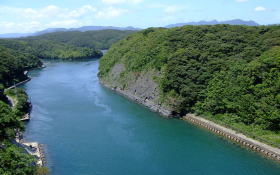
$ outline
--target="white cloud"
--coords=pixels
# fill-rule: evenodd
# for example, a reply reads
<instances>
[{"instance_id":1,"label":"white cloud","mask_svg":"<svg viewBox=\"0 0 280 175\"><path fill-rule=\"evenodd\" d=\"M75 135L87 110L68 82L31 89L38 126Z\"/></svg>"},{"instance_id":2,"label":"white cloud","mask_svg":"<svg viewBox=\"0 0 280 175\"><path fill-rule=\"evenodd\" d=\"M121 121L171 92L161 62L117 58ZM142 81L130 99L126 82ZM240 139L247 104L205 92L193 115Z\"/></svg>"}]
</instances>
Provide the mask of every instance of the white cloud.
<instances>
[{"instance_id":1,"label":"white cloud","mask_svg":"<svg viewBox=\"0 0 280 175\"><path fill-rule=\"evenodd\" d=\"M23 14L27 16L34 16L38 15L38 12L35 10L31 8L28 8L23 10Z\"/></svg>"},{"instance_id":2,"label":"white cloud","mask_svg":"<svg viewBox=\"0 0 280 175\"><path fill-rule=\"evenodd\" d=\"M99 11L95 14L95 18L101 19L99 18L103 19L106 18L104 19L113 18L119 16L125 13L126 11L127 13L127 10L118 8L110 7Z\"/></svg>"},{"instance_id":3,"label":"white cloud","mask_svg":"<svg viewBox=\"0 0 280 175\"><path fill-rule=\"evenodd\" d=\"M143 0L102 0L103 3L108 4L119 4L128 3L137 4L143 2Z\"/></svg>"},{"instance_id":4,"label":"white cloud","mask_svg":"<svg viewBox=\"0 0 280 175\"><path fill-rule=\"evenodd\" d=\"M184 7L176 5L172 5L170 6L166 6L164 11L167 13L175 13L183 10L184 8Z\"/></svg>"},{"instance_id":5,"label":"white cloud","mask_svg":"<svg viewBox=\"0 0 280 175\"><path fill-rule=\"evenodd\" d=\"M56 13L60 11L60 8L54 5L50 5L48 6L44 8L43 7L43 11L48 12L52 12Z\"/></svg>"},{"instance_id":6,"label":"white cloud","mask_svg":"<svg viewBox=\"0 0 280 175\"><path fill-rule=\"evenodd\" d=\"M90 5L86 5L84 6L83 6L79 8L72 10L68 10L68 9L63 13L60 14L59 17L66 18L75 18L80 17L84 15L90 15L90 13L94 14L97 10L96 8Z\"/></svg>"},{"instance_id":7,"label":"white cloud","mask_svg":"<svg viewBox=\"0 0 280 175\"><path fill-rule=\"evenodd\" d=\"M243 2L250 1L248 0L235 0L235 1L240 3Z\"/></svg>"},{"instance_id":8,"label":"white cloud","mask_svg":"<svg viewBox=\"0 0 280 175\"><path fill-rule=\"evenodd\" d=\"M51 5L50 5L43 8L36 9L32 8L15 8L3 6L0 6L0 13L11 14L15 15L19 17L23 17L27 19L32 19L32 20L36 19L49 18L64 18L66 19L71 18L75 18L87 15L90 15L97 12L96 8L90 5L85 5L81 7L74 9L61 8L57 6Z\"/></svg>"},{"instance_id":9,"label":"white cloud","mask_svg":"<svg viewBox=\"0 0 280 175\"><path fill-rule=\"evenodd\" d=\"M60 9L58 7L51 5L44 8L40 9L25 8L27 9L18 9L18 13L22 15L24 17L30 19L36 19L41 18L48 17L52 15L54 15L58 13L59 13Z\"/></svg>"},{"instance_id":10,"label":"white cloud","mask_svg":"<svg viewBox=\"0 0 280 175\"><path fill-rule=\"evenodd\" d=\"M1 29L1 33L5 33L22 32L20 33L28 32L40 29L37 27L40 26L40 22L36 21L26 22L21 23L9 22L3 21L5 22L0 22Z\"/></svg>"},{"instance_id":11,"label":"white cloud","mask_svg":"<svg viewBox=\"0 0 280 175\"><path fill-rule=\"evenodd\" d=\"M63 27L67 28L72 26L78 23L78 21L73 19L74 20L65 20L57 21L53 21L48 24L47 23L47 27L56 27L60 26L58 27Z\"/></svg>"},{"instance_id":12,"label":"white cloud","mask_svg":"<svg viewBox=\"0 0 280 175\"><path fill-rule=\"evenodd\" d=\"M127 12L128 10L122 8L108 7L102 9L98 9L90 5L86 5L72 9L59 7L60 6L51 5L41 8L19 8L4 6L0 6L0 33L28 32L32 32L43 29L51 27L63 27L65 28L82 26L87 25L92 25L94 20L108 20L119 16ZM135 2L138 0L134 0Z\"/></svg>"},{"instance_id":13,"label":"white cloud","mask_svg":"<svg viewBox=\"0 0 280 175\"><path fill-rule=\"evenodd\" d=\"M170 14L180 12L184 10L185 8L186 10L186 7L182 5L174 5L158 4L152 4L148 5L148 8L162 9L165 13Z\"/></svg>"},{"instance_id":14,"label":"white cloud","mask_svg":"<svg viewBox=\"0 0 280 175\"><path fill-rule=\"evenodd\" d=\"M265 7L259 6L254 9L254 10L258 12L262 11L266 11L267 9Z\"/></svg>"}]
</instances>

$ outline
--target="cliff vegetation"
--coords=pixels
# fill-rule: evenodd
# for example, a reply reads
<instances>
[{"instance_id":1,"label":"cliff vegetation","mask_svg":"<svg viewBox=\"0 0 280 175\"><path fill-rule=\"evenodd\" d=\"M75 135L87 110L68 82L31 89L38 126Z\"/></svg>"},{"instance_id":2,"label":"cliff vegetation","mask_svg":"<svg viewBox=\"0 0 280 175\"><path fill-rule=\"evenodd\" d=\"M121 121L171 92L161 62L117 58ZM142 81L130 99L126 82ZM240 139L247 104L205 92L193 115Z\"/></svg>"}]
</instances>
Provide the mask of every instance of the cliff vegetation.
<instances>
[{"instance_id":1,"label":"cliff vegetation","mask_svg":"<svg viewBox=\"0 0 280 175\"><path fill-rule=\"evenodd\" d=\"M208 116L211 119L219 121L248 133L256 133L258 137L265 139L269 142L280 144L280 137L279 133L280 129L280 66L280 26L261 26L257 27L222 25L216 25L214 26L188 26L169 29L159 28L152 28L130 35L124 39L113 45L106 55L101 59L99 76L104 83L114 88L119 88L125 91L130 89L133 84L139 87L145 86L145 82L137 84L137 79L148 72L154 72L148 78L154 81L157 85L159 90L157 97L150 99L155 103L170 109L175 116L182 116L188 113L197 113ZM121 65L122 69L116 69Z\"/></svg>"}]
</instances>

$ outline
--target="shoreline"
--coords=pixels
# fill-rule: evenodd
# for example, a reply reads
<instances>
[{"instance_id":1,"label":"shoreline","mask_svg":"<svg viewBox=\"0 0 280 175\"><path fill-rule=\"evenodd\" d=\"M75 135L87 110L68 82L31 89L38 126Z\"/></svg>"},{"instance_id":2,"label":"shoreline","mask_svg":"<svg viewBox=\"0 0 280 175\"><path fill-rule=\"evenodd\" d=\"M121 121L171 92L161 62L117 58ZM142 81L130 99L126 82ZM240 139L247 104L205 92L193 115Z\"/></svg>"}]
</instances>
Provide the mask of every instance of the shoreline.
<instances>
[{"instance_id":1,"label":"shoreline","mask_svg":"<svg viewBox=\"0 0 280 175\"><path fill-rule=\"evenodd\" d=\"M273 147L264 143L251 138L243 134L231 129L225 127L215 123L202 117L197 116L193 114L187 114L181 119L183 120L193 124L200 127L204 128L213 133L224 137L231 141L248 148L253 151L258 152L265 156L269 158L271 158L279 162L280 164L280 149L275 147Z\"/></svg>"},{"instance_id":2,"label":"shoreline","mask_svg":"<svg viewBox=\"0 0 280 175\"><path fill-rule=\"evenodd\" d=\"M29 76L27 79L16 84L5 89L6 90L12 89L17 87L31 80L31 79Z\"/></svg>"},{"instance_id":3,"label":"shoreline","mask_svg":"<svg viewBox=\"0 0 280 175\"><path fill-rule=\"evenodd\" d=\"M12 108L14 108L16 105L14 98L8 95L5 95L8 100L9 104L11 107ZM23 116L22 117L20 120L21 121L29 121L30 119L30 111L32 107L31 103L30 102L30 107L28 108L30 108L28 113L27 113Z\"/></svg>"},{"instance_id":4,"label":"shoreline","mask_svg":"<svg viewBox=\"0 0 280 175\"><path fill-rule=\"evenodd\" d=\"M241 146L244 146L248 148L253 151L258 152L267 157L267 158L271 158L275 160L279 163L280 163L280 149L275 147L273 147L264 143L251 138L243 134L215 123L202 117L196 116L193 114L186 114L188 115L182 117L183 120L194 125L203 127L204 128L213 133L218 134L231 141L237 143ZM172 112L158 105L156 105L152 102L147 100L144 100L134 95L128 93L124 91L119 88L113 88L100 79L99 79L102 86L130 100L146 107L151 110L151 111L156 112L165 117L172 117Z\"/></svg>"},{"instance_id":5,"label":"shoreline","mask_svg":"<svg viewBox=\"0 0 280 175\"><path fill-rule=\"evenodd\" d=\"M21 142L21 144L26 146L26 148L25 148L29 154L34 156L38 159L37 160L36 164L41 167L45 165L46 163L44 152L43 150L43 146L37 142Z\"/></svg>"},{"instance_id":6,"label":"shoreline","mask_svg":"<svg viewBox=\"0 0 280 175\"><path fill-rule=\"evenodd\" d=\"M99 79L101 81L99 81L102 86L114 92L116 92L120 95L126 98L143 106L154 112L156 112L165 117L170 117L172 116L172 112L170 110L166 109L159 105L158 105L151 101L147 99L145 99L139 98L139 97L128 92L126 92L122 90L118 87L119 88L113 88L110 86L106 84L106 83Z\"/></svg>"},{"instance_id":7,"label":"shoreline","mask_svg":"<svg viewBox=\"0 0 280 175\"><path fill-rule=\"evenodd\" d=\"M5 89L3 90L5 91L16 88L21 85L26 83L30 81L31 79L28 75L26 79L27 80L24 80L16 84ZM5 95L7 99L10 104L10 105L13 109L16 105L15 99L12 97L6 94L7 95ZM28 113L27 113L23 116L22 117L20 120L23 121L29 121L30 119L30 111L32 107L32 106L31 102L29 108L30 108ZM28 71L24 71L24 74L27 75ZM43 68L42 66L41 68Z\"/></svg>"},{"instance_id":8,"label":"shoreline","mask_svg":"<svg viewBox=\"0 0 280 175\"><path fill-rule=\"evenodd\" d=\"M45 165L47 163L43 147L40 143L36 142L25 142L22 137L22 132L18 132L16 137L14 140L16 144L17 145L25 150L28 154L32 155L37 159L36 164L36 165L41 167ZM16 84L5 89L4 91L16 88L19 86L24 84L30 81L31 79L28 75L26 79ZM19 120L23 122L28 122L30 119L30 112L28 112ZM15 107L15 102L13 98L7 95L5 95L9 102L11 107ZM44 68L47 66L43 65L40 67L37 68ZM24 74L27 75L28 71L24 71ZM30 109L32 105L30 102Z\"/></svg>"},{"instance_id":9,"label":"shoreline","mask_svg":"<svg viewBox=\"0 0 280 175\"><path fill-rule=\"evenodd\" d=\"M33 156L37 159L36 164L37 166L42 167L46 165L47 163L45 156L44 149L43 150L43 145L37 142L26 142L18 136L17 137L14 141L16 145L24 149L26 152L27 153ZM17 134L20 135L21 135L21 133Z\"/></svg>"}]
</instances>

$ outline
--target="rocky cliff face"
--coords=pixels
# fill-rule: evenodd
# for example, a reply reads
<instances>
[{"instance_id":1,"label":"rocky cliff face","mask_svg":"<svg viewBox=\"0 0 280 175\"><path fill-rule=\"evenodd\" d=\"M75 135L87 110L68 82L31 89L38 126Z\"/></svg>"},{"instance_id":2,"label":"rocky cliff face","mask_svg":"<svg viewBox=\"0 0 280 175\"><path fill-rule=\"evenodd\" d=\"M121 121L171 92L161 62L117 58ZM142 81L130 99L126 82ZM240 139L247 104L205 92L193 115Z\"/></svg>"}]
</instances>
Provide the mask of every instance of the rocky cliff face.
<instances>
[{"instance_id":1,"label":"rocky cliff face","mask_svg":"<svg viewBox=\"0 0 280 175\"><path fill-rule=\"evenodd\" d=\"M158 85L155 79L160 76L159 72L152 71L146 72L136 72L132 74L126 75L123 74L125 70L125 66L122 64L116 64L111 70L108 77L104 78L100 78L103 85L134 101L143 105L149 108L153 111L158 112L164 116L171 116L171 110L160 102L160 90Z\"/></svg>"}]
</instances>

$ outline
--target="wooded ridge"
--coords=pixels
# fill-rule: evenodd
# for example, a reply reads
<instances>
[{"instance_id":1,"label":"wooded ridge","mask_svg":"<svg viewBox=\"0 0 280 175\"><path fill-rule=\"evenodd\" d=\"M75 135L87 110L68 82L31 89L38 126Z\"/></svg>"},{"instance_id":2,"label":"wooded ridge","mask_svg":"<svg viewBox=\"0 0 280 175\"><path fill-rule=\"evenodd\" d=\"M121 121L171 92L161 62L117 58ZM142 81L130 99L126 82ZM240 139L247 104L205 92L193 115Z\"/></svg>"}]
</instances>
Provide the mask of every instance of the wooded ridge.
<instances>
[{"instance_id":1,"label":"wooded ridge","mask_svg":"<svg viewBox=\"0 0 280 175\"><path fill-rule=\"evenodd\" d=\"M261 26L257 27L222 25L213 26L187 26L169 29L159 28L150 28L131 35L113 45L106 55L101 59L99 76L103 82L114 88L118 88L139 96L145 100L149 100L172 111L174 116L183 116L188 113L194 113L209 116L214 119L238 128L244 132L253 133L260 137L276 144L280 143L280 73L280 26ZM152 87L145 82L149 82L151 80L158 85ZM147 79L144 83L141 79ZM155 96L149 94L156 94Z\"/></svg>"}]
</instances>

